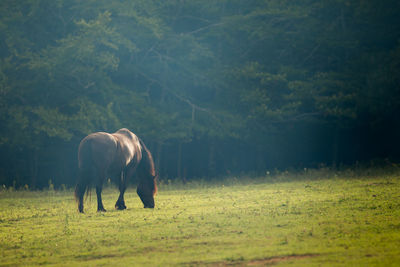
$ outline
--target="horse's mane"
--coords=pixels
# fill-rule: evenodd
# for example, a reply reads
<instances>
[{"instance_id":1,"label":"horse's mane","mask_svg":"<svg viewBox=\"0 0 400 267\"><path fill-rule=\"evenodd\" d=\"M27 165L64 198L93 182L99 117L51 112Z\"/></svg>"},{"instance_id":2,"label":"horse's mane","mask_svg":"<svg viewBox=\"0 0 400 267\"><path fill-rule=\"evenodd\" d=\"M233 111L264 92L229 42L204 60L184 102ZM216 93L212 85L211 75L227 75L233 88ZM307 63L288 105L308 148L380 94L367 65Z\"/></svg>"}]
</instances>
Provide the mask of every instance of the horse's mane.
<instances>
[{"instance_id":1,"label":"horse's mane","mask_svg":"<svg viewBox=\"0 0 400 267\"><path fill-rule=\"evenodd\" d=\"M140 138L138 138L141 146L142 148L142 158L138 168L141 168L144 173L145 171L145 177L148 177L152 179L151 184L152 190L154 196L157 192L157 186L156 184L157 176L154 161L152 156L150 152L144 143Z\"/></svg>"}]
</instances>

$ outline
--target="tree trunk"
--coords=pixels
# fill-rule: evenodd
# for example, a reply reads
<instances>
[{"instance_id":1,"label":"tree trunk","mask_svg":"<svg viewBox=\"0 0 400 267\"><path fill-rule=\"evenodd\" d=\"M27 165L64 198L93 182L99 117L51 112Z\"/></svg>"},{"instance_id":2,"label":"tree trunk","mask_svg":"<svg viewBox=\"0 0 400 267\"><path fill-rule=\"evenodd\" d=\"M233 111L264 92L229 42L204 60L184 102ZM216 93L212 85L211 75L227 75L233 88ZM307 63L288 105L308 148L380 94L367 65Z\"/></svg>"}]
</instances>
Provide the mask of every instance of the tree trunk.
<instances>
[{"instance_id":1,"label":"tree trunk","mask_svg":"<svg viewBox=\"0 0 400 267\"><path fill-rule=\"evenodd\" d=\"M213 141L211 141L209 145L209 149L208 166L208 177L210 178L216 175L216 168L215 151L215 145Z\"/></svg>"},{"instance_id":2,"label":"tree trunk","mask_svg":"<svg viewBox=\"0 0 400 267\"><path fill-rule=\"evenodd\" d=\"M160 165L162 149L162 142L160 141L158 142L157 143L157 152L156 156L157 154L155 165L156 163L156 170L159 175L161 172Z\"/></svg>"},{"instance_id":3,"label":"tree trunk","mask_svg":"<svg viewBox=\"0 0 400 267\"><path fill-rule=\"evenodd\" d=\"M30 159L28 159L29 164L30 166L30 170L29 174L30 176L29 180L30 185L29 185L32 189L36 188L37 184L38 165L38 151L35 149L33 149L32 152Z\"/></svg>"},{"instance_id":4,"label":"tree trunk","mask_svg":"<svg viewBox=\"0 0 400 267\"><path fill-rule=\"evenodd\" d=\"M338 151L339 131L337 126L334 130L332 146L332 168L336 168L338 164Z\"/></svg>"},{"instance_id":5,"label":"tree trunk","mask_svg":"<svg viewBox=\"0 0 400 267\"><path fill-rule=\"evenodd\" d=\"M182 164L182 142L180 142L178 146L178 152L177 169L177 176L180 180L182 177L182 172L181 174Z\"/></svg>"}]
</instances>

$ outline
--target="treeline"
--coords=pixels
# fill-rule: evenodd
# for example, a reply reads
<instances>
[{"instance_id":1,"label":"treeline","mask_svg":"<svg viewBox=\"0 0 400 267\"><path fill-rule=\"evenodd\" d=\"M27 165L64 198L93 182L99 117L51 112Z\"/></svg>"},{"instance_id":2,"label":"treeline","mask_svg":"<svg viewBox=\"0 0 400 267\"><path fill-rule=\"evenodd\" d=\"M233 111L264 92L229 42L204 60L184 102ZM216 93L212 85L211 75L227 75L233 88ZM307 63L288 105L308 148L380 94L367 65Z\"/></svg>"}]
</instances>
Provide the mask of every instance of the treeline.
<instances>
[{"instance_id":1,"label":"treeline","mask_svg":"<svg viewBox=\"0 0 400 267\"><path fill-rule=\"evenodd\" d=\"M216 1L200 0L93 1L65 0L1 0L0 8L0 184L20 186L26 184L34 188L46 187L50 179L56 186L74 184L77 166L76 153L79 142L85 135L97 131L113 132L122 127L128 128L142 138L152 151L161 177L188 179L246 172L260 172L276 168L302 168L322 164L334 165L378 158L399 158L400 70L400 1L301 0L297 1L223 0Z\"/></svg>"}]
</instances>

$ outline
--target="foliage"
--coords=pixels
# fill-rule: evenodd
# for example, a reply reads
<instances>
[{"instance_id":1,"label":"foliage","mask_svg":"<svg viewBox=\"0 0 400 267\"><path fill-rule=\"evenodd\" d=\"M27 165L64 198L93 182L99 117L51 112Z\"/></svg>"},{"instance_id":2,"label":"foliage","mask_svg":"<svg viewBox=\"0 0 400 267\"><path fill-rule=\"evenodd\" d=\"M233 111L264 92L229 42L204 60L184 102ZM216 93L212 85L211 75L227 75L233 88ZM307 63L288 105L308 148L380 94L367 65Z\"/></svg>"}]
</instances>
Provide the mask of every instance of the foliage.
<instances>
[{"instance_id":1,"label":"foliage","mask_svg":"<svg viewBox=\"0 0 400 267\"><path fill-rule=\"evenodd\" d=\"M150 266L183 265L267 264L278 263L302 266L339 265L395 265L399 263L399 227L400 185L397 174L375 175L375 170L371 169L364 171L370 175L354 174L354 170L338 173L326 169L316 170L305 170L294 178L293 173L282 173L244 180L232 178L217 183L197 182L185 185L161 184L155 210L144 209L137 195L130 189L126 195L128 210L115 212L111 209L117 197L116 189L107 188L103 201L110 211L96 214L95 199L87 199L87 214L78 214L72 191L4 191L0 191L0 211L1 217L0 232L2 265L111 265L146 265Z\"/></svg>"},{"instance_id":2,"label":"foliage","mask_svg":"<svg viewBox=\"0 0 400 267\"><path fill-rule=\"evenodd\" d=\"M185 170L173 170L190 151L176 152L185 143L195 151L202 150L201 142L207 147L200 159L210 166L221 165L220 174L273 167L360 160L363 154L367 160L376 157L397 157L398 152L378 148L383 146L393 147L394 137L400 131L394 114L399 112L399 53L400 21L396 11L400 7L398 1L316 1L312 0L290 1L133 1L87 1L3 0L0 5L0 149L2 154L17 150L24 151L26 155L37 154L37 164L30 155L22 159L24 168L11 176L26 177L17 182L34 184L35 168L49 176L57 175L46 173L46 165L63 165L59 162L45 162L46 146L50 144L61 149L64 145L75 146L84 135L96 131L114 131L121 127L130 128L145 140L156 154L163 176L177 176ZM306 151L295 156L288 152L275 162L271 161L277 154L310 138L316 139L314 147L325 147L325 152ZM236 164L242 161L243 151L231 151L239 145L258 152L253 158L247 157L255 166ZM357 137L360 131L366 135L350 150L345 143ZM366 152L361 149L377 139L383 143ZM199 172L191 168L191 177L207 175L208 171ZM9 185L13 179L8 173L4 179ZM217 154L214 146L226 146ZM388 129L393 129L393 136L387 137ZM41 177L42 187L49 177ZM173 164L169 162L170 155L174 155ZM71 182L59 179L58 184Z\"/></svg>"}]
</instances>

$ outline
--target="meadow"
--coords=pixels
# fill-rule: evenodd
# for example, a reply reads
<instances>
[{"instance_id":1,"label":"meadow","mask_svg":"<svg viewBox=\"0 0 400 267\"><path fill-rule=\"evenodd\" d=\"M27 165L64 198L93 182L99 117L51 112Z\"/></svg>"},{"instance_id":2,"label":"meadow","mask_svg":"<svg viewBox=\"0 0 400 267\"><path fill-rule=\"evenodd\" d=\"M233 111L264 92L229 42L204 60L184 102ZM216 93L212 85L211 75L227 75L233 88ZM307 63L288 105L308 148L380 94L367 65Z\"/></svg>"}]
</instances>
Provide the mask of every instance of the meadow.
<instances>
[{"instance_id":1,"label":"meadow","mask_svg":"<svg viewBox=\"0 0 400 267\"><path fill-rule=\"evenodd\" d=\"M85 200L85 214L78 214L72 189L35 191L7 188L0 189L0 266L38 265L69 266L259 266L271 265L288 266L400 266L400 173L367 171L362 174L356 174L352 171L339 172L319 170L306 170L301 173L282 173L252 178L232 177L216 182L197 181L184 184L168 181L160 182L155 209L144 209L133 188L129 188L126 195L127 210L118 211L113 208L118 195L117 189L111 186L106 188L103 194L105 207L108 211L104 213L97 213L95 192Z\"/></svg>"}]
</instances>

